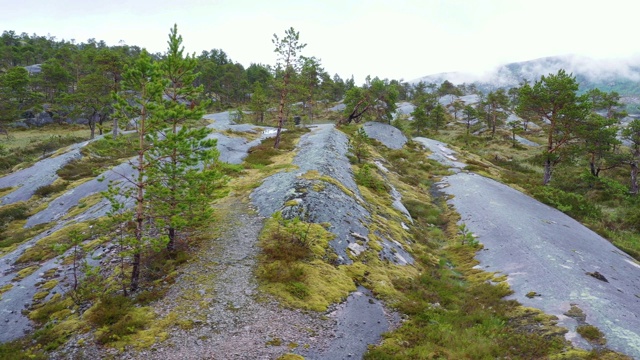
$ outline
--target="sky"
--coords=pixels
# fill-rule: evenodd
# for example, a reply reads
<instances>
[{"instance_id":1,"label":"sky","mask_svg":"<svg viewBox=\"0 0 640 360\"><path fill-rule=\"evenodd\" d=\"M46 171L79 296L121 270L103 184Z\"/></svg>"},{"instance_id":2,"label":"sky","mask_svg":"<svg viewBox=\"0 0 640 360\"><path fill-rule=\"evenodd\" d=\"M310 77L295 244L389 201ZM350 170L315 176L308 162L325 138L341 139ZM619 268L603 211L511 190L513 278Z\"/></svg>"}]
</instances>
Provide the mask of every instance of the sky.
<instances>
[{"instance_id":1,"label":"sky","mask_svg":"<svg viewBox=\"0 0 640 360\"><path fill-rule=\"evenodd\" d=\"M221 49L233 60L247 67L252 63L275 65L276 59L272 42L274 33L282 38L286 29L293 27L300 35L300 42L307 44L301 55L317 57L329 75L339 74L344 80L353 76L358 85L368 76L409 81L424 76L443 72L460 71L480 74L502 64L558 55L580 55L599 59L640 58L640 43L637 39L640 4L637 0L527 0L325 0L321 1L285 0L0 0L0 30L54 37L81 43L90 39L103 40L110 46L124 43L145 48L150 52L166 52L169 29L176 23L186 52L199 54L204 50Z\"/></svg>"}]
</instances>

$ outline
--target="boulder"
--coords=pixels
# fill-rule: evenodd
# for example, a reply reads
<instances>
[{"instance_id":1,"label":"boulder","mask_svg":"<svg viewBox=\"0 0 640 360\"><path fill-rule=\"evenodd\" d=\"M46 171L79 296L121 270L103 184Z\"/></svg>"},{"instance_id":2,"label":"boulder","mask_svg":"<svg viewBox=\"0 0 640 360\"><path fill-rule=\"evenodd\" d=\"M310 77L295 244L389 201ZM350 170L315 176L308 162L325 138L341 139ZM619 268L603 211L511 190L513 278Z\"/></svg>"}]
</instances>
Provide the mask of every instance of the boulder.
<instances>
[{"instance_id":1,"label":"boulder","mask_svg":"<svg viewBox=\"0 0 640 360\"><path fill-rule=\"evenodd\" d=\"M369 137L374 139L380 142L385 146L391 149L401 149L406 143L408 141L405 135L398 129L393 126L386 124L378 122L368 122L363 125L363 128Z\"/></svg>"}]
</instances>

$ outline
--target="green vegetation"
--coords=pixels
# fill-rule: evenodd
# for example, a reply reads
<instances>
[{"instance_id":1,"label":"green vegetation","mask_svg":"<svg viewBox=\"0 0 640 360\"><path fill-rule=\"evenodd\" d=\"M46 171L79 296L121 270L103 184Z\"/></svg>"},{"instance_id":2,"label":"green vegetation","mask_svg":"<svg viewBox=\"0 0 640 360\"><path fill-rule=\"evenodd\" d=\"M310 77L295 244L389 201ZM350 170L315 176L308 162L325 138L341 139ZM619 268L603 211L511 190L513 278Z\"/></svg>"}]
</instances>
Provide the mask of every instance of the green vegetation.
<instances>
[{"instance_id":1,"label":"green vegetation","mask_svg":"<svg viewBox=\"0 0 640 360\"><path fill-rule=\"evenodd\" d=\"M578 334L579 334L584 338L590 342L594 344L601 345L606 345L606 340L604 335L598 328L591 325L579 325L576 330Z\"/></svg>"},{"instance_id":2,"label":"green vegetation","mask_svg":"<svg viewBox=\"0 0 640 360\"><path fill-rule=\"evenodd\" d=\"M259 267L256 271L259 278L264 281L263 289L277 296L286 304L291 306L318 311L324 311L330 304L338 302L346 297L351 291L355 290L355 286L350 277L346 275L344 271L331 265L327 261L335 256L331 254L327 243L334 237L322 225L304 222L298 219L287 220L278 212L266 223L260 236L259 243L263 254L261 258Z\"/></svg>"},{"instance_id":3,"label":"green vegetation","mask_svg":"<svg viewBox=\"0 0 640 360\"><path fill-rule=\"evenodd\" d=\"M403 270L404 276L389 276L391 291L381 291L372 280L376 268L365 264L368 275L358 279L359 283L370 286L374 292L408 317L398 329L387 334L381 345L370 348L365 359L441 358L454 359L464 358L491 359L504 357L521 358L591 358L607 356L613 359L624 357L605 351L589 352L571 349L563 337L566 330L556 326L556 319L533 309L525 308L516 302L503 298L511 292L503 277L476 269L477 262L474 258L479 243L464 225L456 225L457 216L430 194L433 174L444 173L440 166L425 161L421 149L410 143L401 150L390 150L381 146L371 149L374 159L379 152L389 163L387 178L403 195L403 202L413 218L410 235L413 240L410 246L418 272ZM383 194L365 191L361 188L372 212L390 208L376 205L385 202ZM394 214L388 210L383 210L382 218L386 229L393 228Z\"/></svg>"},{"instance_id":4,"label":"green vegetation","mask_svg":"<svg viewBox=\"0 0 640 360\"><path fill-rule=\"evenodd\" d=\"M48 128L35 131L38 134L44 134L39 137L34 137L27 143L23 145L17 145L9 151L0 151L0 174L6 174L10 172L20 164L22 164L21 167L25 167L33 162L49 155L56 150L78 142L84 140L83 138L71 135L52 135ZM28 133L23 131L22 133Z\"/></svg>"},{"instance_id":5,"label":"green vegetation","mask_svg":"<svg viewBox=\"0 0 640 360\"><path fill-rule=\"evenodd\" d=\"M59 183L55 183L48 185L42 186L36 189L34 193L34 195L36 195L42 197L48 197L49 195L58 193L66 189L68 185L68 183L64 182L57 182Z\"/></svg>"},{"instance_id":6,"label":"green vegetation","mask_svg":"<svg viewBox=\"0 0 640 360\"><path fill-rule=\"evenodd\" d=\"M562 71L516 89L498 89L483 96L477 106L464 106L458 96L475 91L471 86L410 84L374 77L361 86L327 74L316 57L300 57L299 33L290 27L282 40L274 35L278 63L275 68L254 63L246 69L230 60L222 50L205 51L199 56L184 56L176 25L170 30L168 53L160 57L130 45L108 47L102 41L78 44L5 31L0 42L0 126L37 113L45 102L54 120L83 117L89 120L90 137L109 129L115 132L82 148L83 158L70 162L57 172L62 180L37 189L35 200L0 207L0 252L6 253L47 226L23 230L24 220L34 211L47 205L46 200L136 155L138 175L130 192L121 192L115 183L105 195L113 206L108 220L93 232L87 223L73 224L44 237L20 256L14 281L22 279L40 269L38 263L66 253L63 263L74 265L74 289L66 296L51 293L59 282L49 272L39 284L29 316L41 327L26 340L0 345L0 359L45 358L42 352L57 349L75 334L92 331L97 343L119 349L147 347L166 338L169 324L191 330L194 321L178 319L174 313L158 320L148 305L161 298L201 242L215 236L217 229L210 203L230 192L225 174L233 176L233 189L243 200L265 175L294 167L291 162L298 137L309 129L292 126L280 132L297 115L307 122L335 120L349 137L354 177L370 214L369 236L357 239L366 250L359 254L350 253L352 265L335 266L336 256L328 245L333 236L325 225L285 218L278 212L268 219L258 241L262 251L256 271L263 288L288 306L319 311L343 299L360 284L407 317L398 329L385 335L383 343L370 349L367 359L442 358L617 358L617 354L595 351L590 353L569 348L553 318L503 298L512 292L501 275L478 271L474 256L480 244L442 199L434 198L432 184L449 170L428 159L419 145L411 141L401 150L390 150L369 139L361 127L351 124L369 120L392 122L404 131L431 135L456 146L470 170L503 181L586 223L640 260L640 206L637 182L640 141L640 122L632 122L621 135L633 144L631 150L620 147L615 137L617 120L623 115L617 94L592 91L579 96L576 80ZM233 108L236 121L249 121L248 108L259 125L278 125L278 136L253 148L241 167L218 163L214 141L206 140L211 131L198 128L203 112ZM7 173L88 136L76 126L58 125L38 130L14 131L0 146L0 172ZM91 267L81 260L88 250L105 241L115 245L116 256L111 266ZM395 240L414 256L414 265L396 266L379 255L384 239ZM327 183L335 184L350 197L355 195L336 180L312 171L303 175L320 192ZM412 124L404 117L392 120L397 100L411 100L417 105ZM407 230L408 217L391 207L390 185L400 192L413 221ZM583 324L576 331L597 346L606 342L599 329ZM344 98L345 112L322 115L322 107ZM515 143L516 133L545 145L542 151ZM42 73L30 76L21 66L42 62ZM516 111L523 121L508 122L509 130L502 129L508 111ZM131 127L130 120L135 119L136 134L116 134L119 127ZM75 215L98 198L87 198L67 216ZM370 160L382 158L390 173L380 171ZM125 207L120 195L135 200L133 212ZM281 346L282 340L274 336L264 345ZM450 96L451 106L443 106L438 99ZM298 359L298 355L286 354L280 359ZM0 294L11 289L9 284L0 287ZM607 116L589 114L596 109ZM295 208L297 200L284 205Z\"/></svg>"},{"instance_id":7,"label":"green vegetation","mask_svg":"<svg viewBox=\"0 0 640 360\"><path fill-rule=\"evenodd\" d=\"M275 138L270 138L266 139L260 144L250 149L248 156L244 159L244 163L247 168L262 168L266 166L274 164L275 160L274 159L275 157L284 153L288 153L295 149L295 146L300 135L310 131L305 127L297 127L283 132L280 139L280 143L277 149L275 147Z\"/></svg>"},{"instance_id":8,"label":"green vegetation","mask_svg":"<svg viewBox=\"0 0 640 360\"><path fill-rule=\"evenodd\" d=\"M149 313L140 308L135 308L131 299L123 296L113 295L101 297L98 303L85 313L88 321L99 329L95 336L98 343L103 344L121 339L126 336L134 333L138 330L144 328L150 320Z\"/></svg>"},{"instance_id":9,"label":"green vegetation","mask_svg":"<svg viewBox=\"0 0 640 360\"><path fill-rule=\"evenodd\" d=\"M74 181L86 178L93 178L110 168L132 157L136 154L134 144L135 134L118 136L114 139L110 134L98 140L94 141L82 148L81 152L83 157L79 159L71 161L57 171L58 176L67 181Z\"/></svg>"}]
</instances>

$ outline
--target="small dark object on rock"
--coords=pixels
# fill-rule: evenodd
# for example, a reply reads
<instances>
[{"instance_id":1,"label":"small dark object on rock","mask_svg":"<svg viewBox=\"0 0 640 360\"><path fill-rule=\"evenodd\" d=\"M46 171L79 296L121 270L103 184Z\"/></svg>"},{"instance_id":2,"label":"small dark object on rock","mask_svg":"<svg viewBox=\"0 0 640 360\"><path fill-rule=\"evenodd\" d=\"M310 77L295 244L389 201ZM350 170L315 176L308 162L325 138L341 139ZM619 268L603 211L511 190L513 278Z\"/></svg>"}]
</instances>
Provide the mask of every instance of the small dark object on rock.
<instances>
[{"instance_id":1,"label":"small dark object on rock","mask_svg":"<svg viewBox=\"0 0 640 360\"><path fill-rule=\"evenodd\" d=\"M527 292L526 297L527 297L531 299L535 297L539 297L542 295L534 291L532 291L528 293Z\"/></svg>"},{"instance_id":2,"label":"small dark object on rock","mask_svg":"<svg viewBox=\"0 0 640 360\"><path fill-rule=\"evenodd\" d=\"M596 271L594 272L586 272L586 274L591 276L597 279L608 283L609 282L606 278L605 276L600 273Z\"/></svg>"}]
</instances>

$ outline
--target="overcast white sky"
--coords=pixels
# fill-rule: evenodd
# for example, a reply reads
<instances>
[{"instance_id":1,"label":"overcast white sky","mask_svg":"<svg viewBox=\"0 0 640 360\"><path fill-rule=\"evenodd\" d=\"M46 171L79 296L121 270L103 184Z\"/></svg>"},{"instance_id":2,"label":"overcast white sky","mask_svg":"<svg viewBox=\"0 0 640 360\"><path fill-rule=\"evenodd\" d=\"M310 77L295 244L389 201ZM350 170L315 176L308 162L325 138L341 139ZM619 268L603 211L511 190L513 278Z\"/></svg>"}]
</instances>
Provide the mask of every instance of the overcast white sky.
<instances>
[{"instance_id":1,"label":"overcast white sky","mask_svg":"<svg viewBox=\"0 0 640 360\"><path fill-rule=\"evenodd\" d=\"M384 78L410 80L430 74L451 71L482 72L503 63L528 60L553 55L575 54L601 58L628 58L640 54L638 37L640 1L636 0L402 0L333 0L315 1L293 0L0 0L0 31L9 30L84 42L88 39L104 40L108 45L117 45L121 40L130 45L137 45L151 52L165 52L169 30L176 22L187 51L199 54L202 50L221 49L233 60L247 66L251 63L275 64L272 41L274 32L282 37L286 29L293 27L300 32L301 42L308 43L302 55L318 57L329 74L337 73L344 78L354 76L358 85L368 75Z\"/></svg>"}]
</instances>

